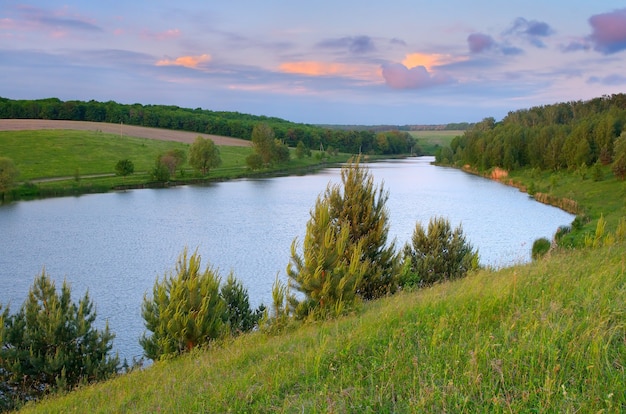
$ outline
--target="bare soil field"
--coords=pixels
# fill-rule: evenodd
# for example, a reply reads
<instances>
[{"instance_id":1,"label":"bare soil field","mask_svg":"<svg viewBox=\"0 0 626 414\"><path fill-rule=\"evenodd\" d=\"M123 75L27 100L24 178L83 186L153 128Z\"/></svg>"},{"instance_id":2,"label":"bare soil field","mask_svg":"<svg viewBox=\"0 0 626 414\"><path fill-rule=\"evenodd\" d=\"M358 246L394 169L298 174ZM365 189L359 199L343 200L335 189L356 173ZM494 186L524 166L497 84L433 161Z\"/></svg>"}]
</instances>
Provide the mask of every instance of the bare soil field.
<instances>
[{"instance_id":1,"label":"bare soil field","mask_svg":"<svg viewBox=\"0 0 626 414\"><path fill-rule=\"evenodd\" d=\"M231 146L251 146L251 142L246 140L235 138L184 131L153 128L121 124L79 121L51 120L27 119L0 119L0 131L36 130L55 129L100 131L107 133L135 137L178 142L192 143L198 135L199 136L212 139L216 145Z\"/></svg>"}]
</instances>

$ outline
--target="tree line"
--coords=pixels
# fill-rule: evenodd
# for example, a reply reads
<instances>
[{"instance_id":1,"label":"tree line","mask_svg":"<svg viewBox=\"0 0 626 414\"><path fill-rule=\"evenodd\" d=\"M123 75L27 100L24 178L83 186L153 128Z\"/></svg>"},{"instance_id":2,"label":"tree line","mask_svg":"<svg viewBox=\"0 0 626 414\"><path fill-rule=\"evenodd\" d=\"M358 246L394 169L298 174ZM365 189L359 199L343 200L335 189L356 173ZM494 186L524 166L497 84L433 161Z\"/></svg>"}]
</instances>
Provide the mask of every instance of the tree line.
<instances>
[{"instance_id":1,"label":"tree line","mask_svg":"<svg viewBox=\"0 0 626 414\"><path fill-rule=\"evenodd\" d=\"M342 152L356 154L404 154L413 153L419 155L420 151L416 141L408 132L403 131L345 130L291 122L279 118L224 111L214 111L198 108L192 109L169 105L122 104L113 101L103 102L92 100L86 102L76 100L62 101L57 98L51 98L35 100L14 100L0 97L0 118L13 119L40 119L86 121L116 123L187 131L233 137L250 140L255 126L259 123L265 123L273 130L275 138L290 147L296 147L300 141L306 148L326 150L330 147Z\"/></svg>"},{"instance_id":2,"label":"tree line","mask_svg":"<svg viewBox=\"0 0 626 414\"><path fill-rule=\"evenodd\" d=\"M585 101L576 101L536 107L511 112L499 122L492 118L486 118L452 141L450 147L441 148L436 158L439 163L469 164L482 170L499 167L509 170L527 167L556 171L562 169L574 170L597 165L612 165L614 173L623 179L626 175L626 93L600 97Z\"/></svg>"},{"instance_id":3,"label":"tree line","mask_svg":"<svg viewBox=\"0 0 626 414\"><path fill-rule=\"evenodd\" d=\"M416 222L413 238L400 249L388 241L389 222L386 204L389 195L382 185L377 186L368 171L356 158L342 169L341 184L331 185L319 196L308 220L302 250L297 239L293 241L290 260L286 269L288 280L286 285L277 278L273 290L271 307L260 306L253 310L250 306L248 292L231 272L224 283L218 270L208 264L203 270L198 252L189 255L186 247L179 257L174 270L155 280L151 295L145 293L141 308L147 331L139 340L146 357L155 360L168 359L222 339L254 330L272 334L302 322L336 317L355 310L362 302L393 294L399 290L424 287L443 281L462 277L479 266L477 252L466 240L460 226L453 230L446 218L432 218L427 228ZM71 390L77 386L107 379L129 367L126 361L122 366L117 355L111 355L113 335L107 327L98 330L94 325L96 315L88 293L76 304L72 301L70 287L66 282L58 292L54 282L44 270L36 279L25 301L15 314L0 304L0 411L12 409L50 393Z\"/></svg>"}]
</instances>

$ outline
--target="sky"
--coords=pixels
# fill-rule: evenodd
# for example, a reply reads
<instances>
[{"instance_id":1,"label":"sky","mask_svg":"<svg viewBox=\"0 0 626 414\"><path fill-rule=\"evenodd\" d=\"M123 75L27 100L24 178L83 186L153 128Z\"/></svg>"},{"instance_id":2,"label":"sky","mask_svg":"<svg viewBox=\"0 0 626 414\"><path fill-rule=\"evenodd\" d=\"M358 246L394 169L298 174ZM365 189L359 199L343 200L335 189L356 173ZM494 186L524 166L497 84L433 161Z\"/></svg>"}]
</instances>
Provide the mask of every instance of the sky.
<instances>
[{"instance_id":1,"label":"sky","mask_svg":"<svg viewBox=\"0 0 626 414\"><path fill-rule=\"evenodd\" d=\"M479 121L487 117L502 119L511 110L626 92L626 2L609 0L488 0L455 0L319 1L255 0L210 1L192 0L22 1L0 0L0 96L13 99L111 100L121 103L161 104L280 117L290 121L316 124L405 125Z\"/></svg>"}]
</instances>

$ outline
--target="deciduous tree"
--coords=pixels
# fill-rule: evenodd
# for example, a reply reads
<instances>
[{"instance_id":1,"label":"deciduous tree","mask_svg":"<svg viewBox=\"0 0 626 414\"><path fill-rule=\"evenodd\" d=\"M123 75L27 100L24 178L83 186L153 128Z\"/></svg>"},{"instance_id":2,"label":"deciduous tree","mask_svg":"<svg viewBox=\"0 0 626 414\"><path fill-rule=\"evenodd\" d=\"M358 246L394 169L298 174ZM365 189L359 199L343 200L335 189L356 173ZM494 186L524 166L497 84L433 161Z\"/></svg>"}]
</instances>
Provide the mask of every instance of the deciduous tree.
<instances>
[{"instance_id":1,"label":"deciduous tree","mask_svg":"<svg viewBox=\"0 0 626 414\"><path fill-rule=\"evenodd\" d=\"M4 199L4 193L8 191L15 185L15 181L19 175L19 172L16 167L12 159L5 157L0 157L0 194L2 195L2 199Z\"/></svg>"},{"instance_id":2,"label":"deciduous tree","mask_svg":"<svg viewBox=\"0 0 626 414\"><path fill-rule=\"evenodd\" d=\"M181 149L173 149L169 150L160 156L160 163L167 167L171 176L175 175L176 169L183 164L186 160L186 156L185 152Z\"/></svg>"},{"instance_id":3,"label":"deciduous tree","mask_svg":"<svg viewBox=\"0 0 626 414\"><path fill-rule=\"evenodd\" d=\"M614 160L611 166L613 172L615 176L622 180L626 179L626 132L623 132L620 137L616 140L615 145L615 151Z\"/></svg>"},{"instance_id":4,"label":"deciduous tree","mask_svg":"<svg viewBox=\"0 0 626 414\"><path fill-rule=\"evenodd\" d=\"M131 160L127 159L123 159L123 160L118 161L115 167L116 174L119 176L125 177L134 173L134 164Z\"/></svg>"},{"instance_id":5,"label":"deciduous tree","mask_svg":"<svg viewBox=\"0 0 626 414\"><path fill-rule=\"evenodd\" d=\"M269 165L272 161L274 154L275 135L273 129L266 123L261 122L255 125L253 129L251 138L255 152L261 156L264 165Z\"/></svg>"},{"instance_id":6,"label":"deciduous tree","mask_svg":"<svg viewBox=\"0 0 626 414\"><path fill-rule=\"evenodd\" d=\"M220 166L222 162L219 149L211 139L205 138L198 136L195 140L190 149L189 162L192 167L199 171L204 175L208 174L211 168L214 168Z\"/></svg>"}]
</instances>

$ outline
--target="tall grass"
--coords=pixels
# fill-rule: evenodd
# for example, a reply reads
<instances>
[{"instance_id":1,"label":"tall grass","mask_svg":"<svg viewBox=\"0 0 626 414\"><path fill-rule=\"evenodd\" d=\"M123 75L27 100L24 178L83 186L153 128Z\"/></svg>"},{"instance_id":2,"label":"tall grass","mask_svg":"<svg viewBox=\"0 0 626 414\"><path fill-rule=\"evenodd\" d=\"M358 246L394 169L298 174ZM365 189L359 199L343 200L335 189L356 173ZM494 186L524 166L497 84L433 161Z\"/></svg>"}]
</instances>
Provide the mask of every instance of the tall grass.
<instances>
[{"instance_id":1,"label":"tall grass","mask_svg":"<svg viewBox=\"0 0 626 414\"><path fill-rule=\"evenodd\" d=\"M545 260L498 271L481 271L461 280L364 304L363 310L340 320L311 324L278 336L255 333L100 384L28 407L25 412L422 412L625 412L626 403L626 260L623 243L607 247L557 253Z\"/></svg>"}]
</instances>

